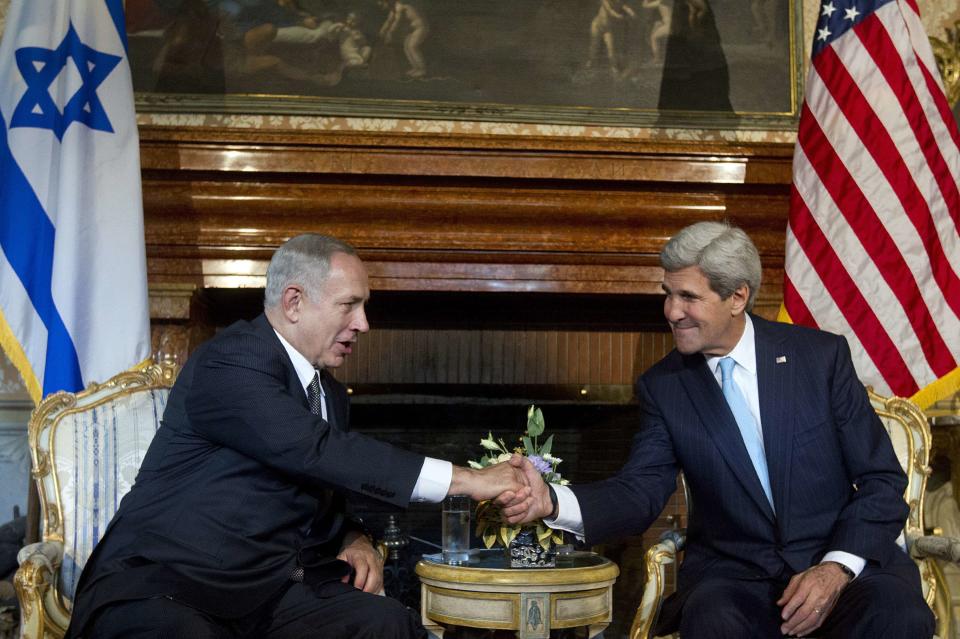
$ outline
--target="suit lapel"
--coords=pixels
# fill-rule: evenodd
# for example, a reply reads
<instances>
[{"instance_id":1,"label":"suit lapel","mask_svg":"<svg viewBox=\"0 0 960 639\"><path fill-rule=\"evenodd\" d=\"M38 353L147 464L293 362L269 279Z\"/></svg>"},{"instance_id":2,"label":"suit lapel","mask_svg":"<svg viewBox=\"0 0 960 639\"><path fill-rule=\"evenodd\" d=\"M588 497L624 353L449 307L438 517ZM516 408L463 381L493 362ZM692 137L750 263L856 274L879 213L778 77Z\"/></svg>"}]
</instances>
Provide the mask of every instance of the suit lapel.
<instances>
[{"instance_id":1,"label":"suit lapel","mask_svg":"<svg viewBox=\"0 0 960 639\"><path fill-rule=\"evenodd\" d=\"M779 527L783 531L788 528L790 483L795 421L791 416L795 414L794 403L796 385L795 374L796 366L799 362L786 340L773 335L768 322L754 317L759 401L765 452Z\"/></svg>"},{"instance_id":2,"label":"suit lapel","mask_svg":"<svg viewBox=\"0 0 960 639\"><path fill-rule=\"evenodd\" d=\"M324 388L327 407L327 420L331 428L343 431L347 430L346 425L347 420L344 411L344 407L339 399L339 395L335 392L333 377L325 370L321 372L321 383Z\"/></svg>"},{"instance_id":3,"label":"suit lapel","mask_svg":"<svg viewBox=\"0 0 960 639\"><path fill-rule=\"evenodd\" d=\"M739 428L716 380L701 355L685 358L686 365L680 376L682 382L700 418L701 422L728 465L743 487L770 520L775 519L742 439Z\"/></svg>"},{"instance_id":4,"label":"suit lapel","mask_svg":"<svg viewBox=\"0 0 960 639\"><path fill-rule=\"evenodd\" d=\"M304 406L309 412L310 408L306 393L301 383L294 366L289 356L280 340L264 314L261 314L251 322L258 332L265 337L270 344L278 351L285 365L287 376L286 384L290 393L296 396L299 391Z\"/></svg>"}]
</instances>

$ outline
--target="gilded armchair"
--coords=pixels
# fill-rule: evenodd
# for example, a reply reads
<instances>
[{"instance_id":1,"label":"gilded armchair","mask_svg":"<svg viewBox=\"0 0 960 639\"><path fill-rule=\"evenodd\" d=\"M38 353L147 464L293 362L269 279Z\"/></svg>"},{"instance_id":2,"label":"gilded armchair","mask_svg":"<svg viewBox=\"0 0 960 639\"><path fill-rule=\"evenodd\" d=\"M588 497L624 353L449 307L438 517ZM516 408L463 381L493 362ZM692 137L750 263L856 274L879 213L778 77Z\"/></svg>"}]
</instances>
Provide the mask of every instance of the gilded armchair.
<instances>
[{"instance_id":1,"label":"gilded armchair","mask_svg":"<svg viewBox=\"0 0 960 639\"><path fill-rule=\"evenodd\" d=\"M80 573L93 548L102 536L121 499L131 487L148 446L158 428L170 388L176 376L176 367L168 364L151 364L134 371L120 373L103 384L94 384L79 393L60 392L46 398L38 406L27 425L34 479L39 493L42 541L23 547L18 556L20 566L14 578L21 607L21 637L28 639L61 638L68 625L72 607L72 598Z\"/></svg>"},{"instance_id":2,"label":"gilded armchair","mask_svg":"<svg viewBox=\"0 0 960 639\"><path fill-rule=\"evenodd\" d=\"M911 508L901 537L920 570L923 594L937 617L937 637L951 638L950 596L942 572L932 559L957 562L960 557L960 540L924 534L923 507L927 480L930 470L928 465L931 445L931 434L925 416L913 403L901 398L885 398L869 391L870 401L891 438L894 448L908 478L908 486L903 496ZM629 639L650 639L664 595L667 566L675 562L685 543L685 530L671 531L663 534L658 543L647 550L645 557L646 579L640 604L635 615ZM691 503L687 493L688 509Z\"/></svg>"}]
</instances>

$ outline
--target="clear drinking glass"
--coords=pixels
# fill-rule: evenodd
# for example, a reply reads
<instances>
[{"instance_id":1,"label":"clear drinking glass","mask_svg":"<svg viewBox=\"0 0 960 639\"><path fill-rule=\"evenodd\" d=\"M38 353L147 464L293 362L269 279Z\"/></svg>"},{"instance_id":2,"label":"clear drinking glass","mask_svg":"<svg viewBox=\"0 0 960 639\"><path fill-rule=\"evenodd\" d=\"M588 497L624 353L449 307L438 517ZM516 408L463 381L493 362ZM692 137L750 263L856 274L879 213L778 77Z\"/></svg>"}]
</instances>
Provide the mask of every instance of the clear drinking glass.
<instances>
[{"instance_id":1,"label":"clear drinking glass","mask_svg":"<svg viewBox=\"0 0 960 639\"><path fill-rule=\"evenodd\" d=\"M445 563L453 565L458 565L467 561L470 541L471 511L471 498L466 495L450 495L443 501L442 512L442 556Z\"/></svg>"}]
</instances>

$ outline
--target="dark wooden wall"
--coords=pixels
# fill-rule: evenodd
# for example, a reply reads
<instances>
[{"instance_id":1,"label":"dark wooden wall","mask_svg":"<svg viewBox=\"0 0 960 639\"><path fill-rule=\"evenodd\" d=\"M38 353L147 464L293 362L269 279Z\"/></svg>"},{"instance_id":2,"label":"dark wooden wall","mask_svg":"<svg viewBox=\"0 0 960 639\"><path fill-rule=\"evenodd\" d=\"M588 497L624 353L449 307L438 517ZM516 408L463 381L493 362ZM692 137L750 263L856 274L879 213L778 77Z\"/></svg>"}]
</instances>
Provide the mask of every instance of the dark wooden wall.
<instances>
[{"instance_id":1,"label":"dark wooden wall","mask_svg":"<svg viewBox=\"0 0 960 639\"><path fill-rule=\"evenodd\" d=\"M211 330L204 291L260 288L271 251L289 236L306 231L329 233L356 245L368 266L374 291L596 294L657 294L661 278L656 255L665 240L686 224L705 219L728 219L750 232L762 255L765 271L759 311L770 316L779 304L790 179L791 146L778 144L660 143L588 138L480 136L143 127L141 143L148 266L156 346L184 354Z\"/></svg>"}]
</instances>

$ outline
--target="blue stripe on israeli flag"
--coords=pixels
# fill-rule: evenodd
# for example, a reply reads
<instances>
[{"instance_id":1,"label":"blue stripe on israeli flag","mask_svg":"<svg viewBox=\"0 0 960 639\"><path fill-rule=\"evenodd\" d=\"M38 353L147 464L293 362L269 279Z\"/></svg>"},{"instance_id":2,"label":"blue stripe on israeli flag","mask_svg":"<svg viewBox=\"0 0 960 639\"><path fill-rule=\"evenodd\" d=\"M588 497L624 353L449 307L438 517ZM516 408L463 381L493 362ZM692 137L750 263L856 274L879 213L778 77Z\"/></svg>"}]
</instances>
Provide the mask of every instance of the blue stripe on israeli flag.
<instances>
[{"instance_id":1,"label":"blue stripe on israeli flag","mask_svg":"<svg viewBox=\"0 0 960 639\"><path fill-rule=\"evenodd\" d=\"M0 245L10 265L25 288L31 303L47 329L47 344L43 390L44 394L58 390L78 390L83 387L76 350L53 301L51 286L54 239L55 230L12 155L8 146L5 122L0 114L0 124L4 124L0 137L0 205L2 211L15 211L16 215L0 214Z\"/></svg>"}]
</instances>

